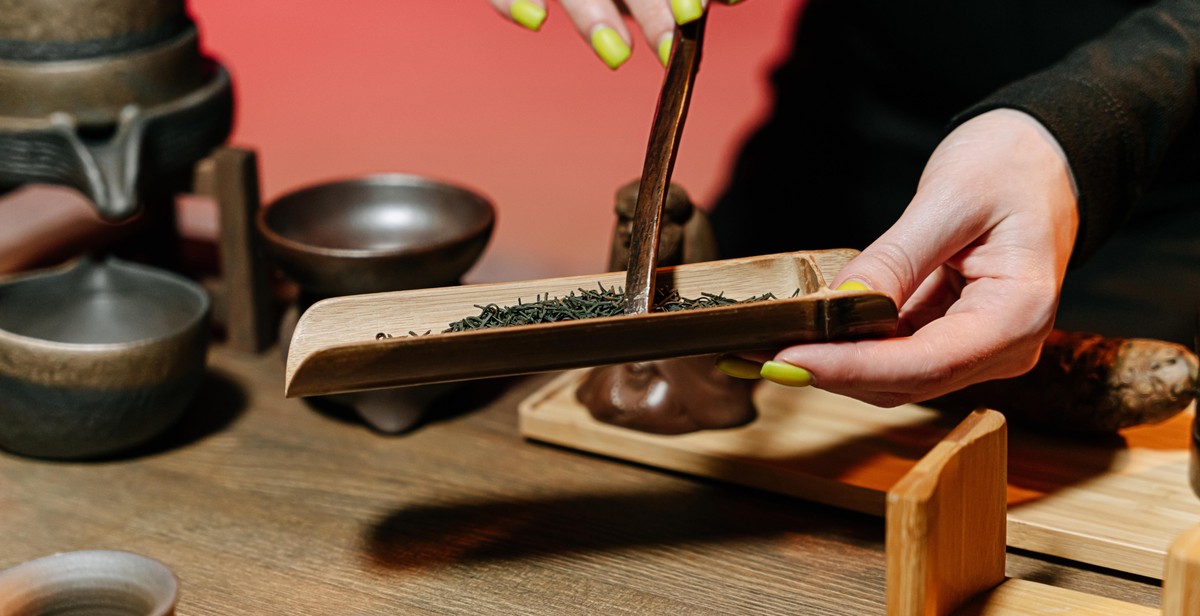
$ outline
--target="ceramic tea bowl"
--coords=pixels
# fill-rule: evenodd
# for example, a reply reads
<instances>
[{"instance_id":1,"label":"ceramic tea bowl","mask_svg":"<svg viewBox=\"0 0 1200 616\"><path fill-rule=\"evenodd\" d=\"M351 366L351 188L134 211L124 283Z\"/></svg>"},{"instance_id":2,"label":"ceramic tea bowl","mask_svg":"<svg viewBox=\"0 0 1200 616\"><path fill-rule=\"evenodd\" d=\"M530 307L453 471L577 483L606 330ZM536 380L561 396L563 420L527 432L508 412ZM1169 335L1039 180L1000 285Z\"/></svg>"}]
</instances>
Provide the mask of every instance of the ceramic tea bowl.
<instances>
[{"instance_id":1,"label":"ceramic tea bowl","mask_svg":"<svg viewBox=\"0 0 1200 616\"><path fill-rule=\"evenodd\" d=\"M488 199L465 188L417 176L401 174L382 174L313 185L281 196L259 212L258 227L279 267L307 293L321 297L443 286L457 284L461 276L476 262L491 237L495 219L494 208Z\"/></svg>"},{"instance_id":2,"label":"ceramic tea bowl","mask_svg":"<svg viewBox=\"0 0 1200 616\"><path fill-rule=\"evenodd\" d=\"M129 552L106 550L88 550L59 553L25 562L0 572L0 613L11 616L72 615L147 616L168 616L174 613L178 597L178 581L166 566L155 560Z\"/></svg>"},{"instance_id":3,"label":"ceramic tea bowl","mask_svg":"<svg viewBox=\"0 0 1200 616\"><path fill-rule=\"evenodd\" d=\"M120 452L155 437L182 416L203 374L208 340L209 297L197 283L159 269L112 259L102 260L82 259L64 268L12 278L0 283L0 448L28 456L65 459L91 458Z\"/></svg>"},{"instance_id":4,"label":"ceramic tea bowl","mask_svg":"<svg viewBox=\"0 0 1200 616\"><path fill-rule=\"evenodd\" d=\"M278 267L302 289L297 304L285 313L279 330L285 356L298 316L317 300L336 296L456 285L479 258L494 230L495 212L490 200L465 188L417 176L402 174L381 174L314 185L284 195L259 212L258 227ZM350 409L377 431L393 434L403 432L416 425L437 399L455 388L455 383L316 397L311 402Z\"/></svg>"}]
</instances>

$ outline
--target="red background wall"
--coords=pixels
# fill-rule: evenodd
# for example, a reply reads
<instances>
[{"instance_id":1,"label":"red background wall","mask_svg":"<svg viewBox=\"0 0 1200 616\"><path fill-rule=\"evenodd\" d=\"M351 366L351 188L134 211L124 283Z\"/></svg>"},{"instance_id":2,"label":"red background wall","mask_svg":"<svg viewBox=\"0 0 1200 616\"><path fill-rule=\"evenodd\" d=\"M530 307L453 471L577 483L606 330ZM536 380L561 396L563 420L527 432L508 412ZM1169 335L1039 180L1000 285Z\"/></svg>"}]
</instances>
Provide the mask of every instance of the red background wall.
<instances>
[{"instance_id":1,"label":"red background wall","mask_svg":"<svg viewBox=\"0 0 1200 616\"><path fill-rule=\"evenodd\" d=\"M466 184L493 198L498 210L497 234L469 280L509 280L600 272L606 261L615 189L639 174L663 72L648 44L637 38L632 59L618 71L610 71L593 54L555 3L540 33L529 32L500 18L485 0L355 0L351 2L279 0L192 0L190 6L206 49L232 72L239 102L233 143L259 150L265 199L320 180L384 171L415 173ZM767 106L767 73L782 52L799 2L756 0L734 7L716 6L709 22L705 53L674 177L703 206L718 192L737 144Z\"/></svg>"}]
</instances>

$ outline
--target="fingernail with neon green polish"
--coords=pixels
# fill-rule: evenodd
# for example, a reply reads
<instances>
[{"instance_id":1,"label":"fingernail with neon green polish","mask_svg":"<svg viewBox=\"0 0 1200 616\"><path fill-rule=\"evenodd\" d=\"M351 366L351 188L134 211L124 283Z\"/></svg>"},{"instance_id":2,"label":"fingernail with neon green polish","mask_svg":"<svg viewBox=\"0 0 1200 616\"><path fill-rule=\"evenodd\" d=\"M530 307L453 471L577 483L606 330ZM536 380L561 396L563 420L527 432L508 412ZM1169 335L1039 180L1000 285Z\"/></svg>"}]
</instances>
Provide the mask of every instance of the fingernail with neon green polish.
<instances>
[{"instance_id":1,"label":"fingernail with neon green polish","mask_svg":"<svg viewBox=\"0 0 1200 616\"><path fill-rule=\"evenodd\" d=\"M759 376L769 381L782 385L793 387L804 387L810 385L813 379L811 373L806 369L783 362L773 361L763 363Z\"/></svg>"},{"instance_id":2,"label":"fingernail with neon green polish","mask_svg":"<svg viewBox=\"0 0 1200 616\"><path fill-rule=\"evenodd\" d=\"M703 8L700 0L671 0L671 6L675 19L678 24L686 24L699 18L703 13Z\"/></svg>"},{"instance_id":3,"label":"fingernail with neon green polish","mask_svg":"<svg viewBox=\"0 0 1200 616\"><path fill-rule=\"evenodd\" d=\"M596 53L609 67L614 70L620 66L629 58L631 51L629 47L615 30L607 26L600 26L595 29L591 36L591 44Z\"/></svg>"},{"instance_id":4,"label":"fingernail with neon green polish","mask_svg":"<svg viewBox=\"0 0 1200 616\"><path fill-rule=\"evenodd\" d=\"M510 7L510 15L515 22L533 31L538 31L546 17L546 10L528 0L515 0Z\"/></svg>"},{"instance_id":5,"label":"fingernail with neon green polish","mask_svg":"<svg viewBox=\"0 0 1200 616\"><path fill-rule=\"evenodd\" d=\"M837 290L842 291L853 291L870 290L870 288L864 283L860 281L851 279L852 280L847 280L837 287Z\"/></svg>"},{"instance_id":6,"label":"fingernail with neon green polish","mask_svg":"<svg viewBox=\"0 0 1200 616\"><path fill-rule=\"evenodd\" d=\"M760 371L762 367L761 363L735 356L721 356L716 363L717 368L727 375L731 377L742 379L755 380L761 379Z\"/></svg>"},{"instance_id":7,"label":"fingernail with neon green polish","mask_svg":"<svg viewBox=\"0 0 1200 616\"><path fill-rule=\"evenodd\" d=\"M662 38L658 44L657 49L658 58L663 66L666 67L669 61L673 45L674 38L673 33L668 33L662 37Z\"/></svg>"}]
</instances>

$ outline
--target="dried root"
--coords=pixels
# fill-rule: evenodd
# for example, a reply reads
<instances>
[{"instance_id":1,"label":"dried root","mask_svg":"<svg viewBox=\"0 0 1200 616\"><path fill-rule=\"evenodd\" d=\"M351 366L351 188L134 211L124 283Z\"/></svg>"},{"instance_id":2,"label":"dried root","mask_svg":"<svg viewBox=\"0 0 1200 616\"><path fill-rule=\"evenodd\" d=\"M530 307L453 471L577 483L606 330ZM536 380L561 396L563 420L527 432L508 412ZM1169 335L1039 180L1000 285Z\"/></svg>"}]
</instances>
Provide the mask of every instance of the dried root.
<instances>
[{"instance_id":1,"label":"dried root","mask_svg":"<svg viewBox=\"0 0 1200 616\"><path fill-rule=\"evenodd\" d=\"M1011 423L1031 425L1059 432L1089 433L1110 432L1137 425L1162 422L1184 410L1196 398L1198 366L1197 357L1184 346L1157 340L1125 338L1109 338L1092 334L1063 332L1055 330L1046 341L1039 361L1031 371L1018 377L981 383L927 403L935 408L962 411L983 406L1003 412Z\"/></svg>"}]
</instances>

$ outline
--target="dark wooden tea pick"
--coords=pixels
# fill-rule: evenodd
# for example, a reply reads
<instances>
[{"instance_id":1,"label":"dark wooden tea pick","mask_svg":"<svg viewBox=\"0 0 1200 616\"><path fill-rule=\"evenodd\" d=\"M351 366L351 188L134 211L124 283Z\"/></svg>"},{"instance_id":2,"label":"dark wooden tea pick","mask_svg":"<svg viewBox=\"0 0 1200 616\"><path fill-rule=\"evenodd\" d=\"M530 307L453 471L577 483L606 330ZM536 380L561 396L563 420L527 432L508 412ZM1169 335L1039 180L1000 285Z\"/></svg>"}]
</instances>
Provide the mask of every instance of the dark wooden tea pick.
<instances>
[{"instance_id":1,"label":"dark wooden tea pick","mask_svg":"<svg viewBox=\"0 0 1200 616\"><path fill-rule=\"evenodd\" d=\"M644 314L649 312L654 294L658 243L662 212L701 55L701 47L707 12L698 19L677 28L674 46L668 65L653 123L634 213L626 280L625 314Z\"/></svg>"}]
</instances>

